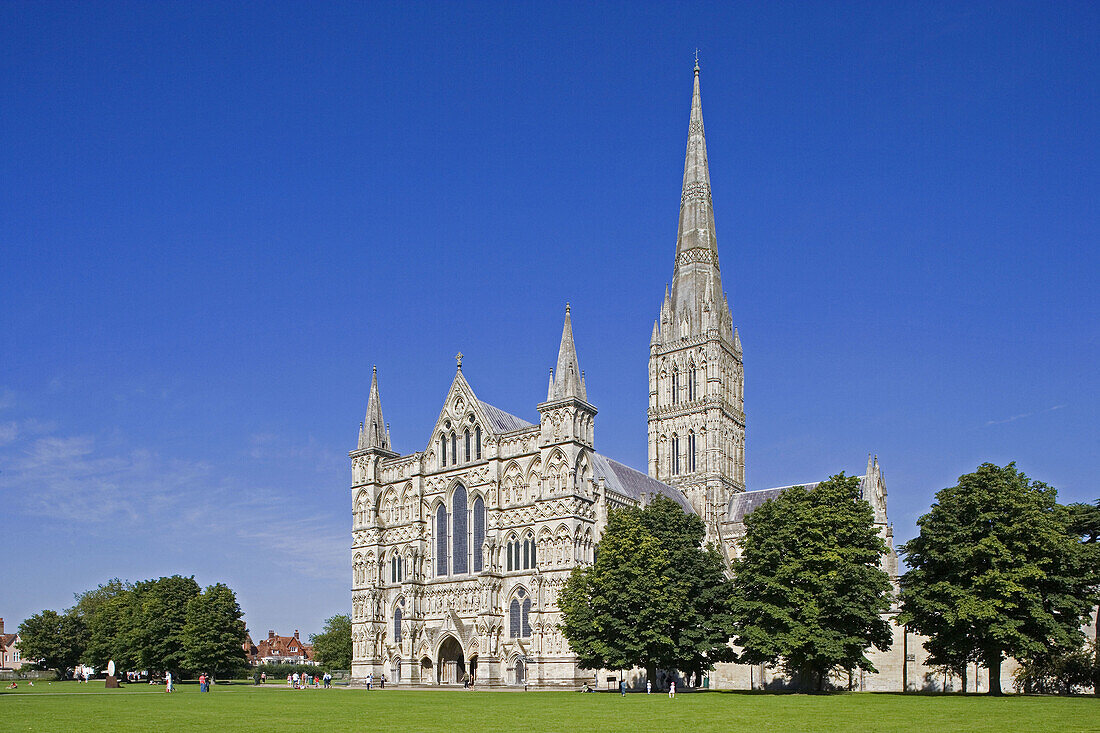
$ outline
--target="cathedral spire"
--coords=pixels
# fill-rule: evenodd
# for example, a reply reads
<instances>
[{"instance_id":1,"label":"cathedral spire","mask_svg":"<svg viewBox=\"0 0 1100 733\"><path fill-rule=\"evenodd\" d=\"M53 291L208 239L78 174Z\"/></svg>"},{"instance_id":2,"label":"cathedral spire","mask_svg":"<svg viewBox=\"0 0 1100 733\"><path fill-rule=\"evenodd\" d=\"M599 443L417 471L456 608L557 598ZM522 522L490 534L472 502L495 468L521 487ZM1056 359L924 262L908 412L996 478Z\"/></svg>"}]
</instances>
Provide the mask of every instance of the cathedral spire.
<instances>
[{"instance_id":1,"label":"cathedral spire","mask_svg":"<svg viewBox=\"0 0 1100 733\"><path fill-rule=\"evenodd\" d=\"M379 448L386 450L390 450L389 432L388 427L384 421L380 404L377 376L377 366L372 368L372 378L365 420L361 425L358 445L358 449Z\"/></svg>"},{"instance_id":2,"label":"cathedral spire","mask_svg":"<svg viewBox=\"0 0 1100 733\"><path fill-rule=\"evenodd\" d=\"M552 399L560 399L572 397L587 401L585 386L581 377L571 326L570 306L567 302L564 323L557 364L554 374L554 380L552 394Z\"/></svg>"},{"instance_id":3,"label":"cathedral spire","mask_svg":"<svg viewBox=\"0 0 1100 733\"><path fill-rule=\"evenodd\" d=\"M703 304L707 292L722 292L706 144L701 105L699 68L696 62L684 170L674 273L671 297L676 323L686 323L692 331L702 327Z\"/></svg>"}]
</instances>

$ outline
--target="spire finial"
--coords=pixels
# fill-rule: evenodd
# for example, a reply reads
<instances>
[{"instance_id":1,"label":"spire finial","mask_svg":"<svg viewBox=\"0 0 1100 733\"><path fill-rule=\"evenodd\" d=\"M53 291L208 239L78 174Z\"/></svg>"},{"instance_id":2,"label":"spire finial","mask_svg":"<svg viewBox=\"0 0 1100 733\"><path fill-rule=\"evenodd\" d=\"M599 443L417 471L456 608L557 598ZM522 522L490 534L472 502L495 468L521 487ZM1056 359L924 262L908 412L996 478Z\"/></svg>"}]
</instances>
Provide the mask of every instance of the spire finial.
<instances>
[{"instance_id":1,"label":"spire finial","mask_svg":"<svg viewBox=\"0 0 1100 733\"><path fill-rule=\"evenodd\" d=\"M695 53L695 65L694 70L697 74L699 71L699 50L700 49L696 48Z\"/></svg>"},{"instance_id":2,"label":"spire finial","mask_svg":"<svg viewBox=\"0 0 1100 733\"><path fill-rule=\"evenodd\" d=\"M567 301L565 310L567 315L570 313L570 303L568 302Z\"/></svg>"},{"instance_id":3,"label":"spire finial","mask_svg":"<svg viewBox=\"0 0 1100 733\"><path fill-rule=\"evenodd\" d=\"M462 367L462 362L463 356L462 352L458 352L455 356L458 371L460 371Z\"/></svg>"}]
</instances>

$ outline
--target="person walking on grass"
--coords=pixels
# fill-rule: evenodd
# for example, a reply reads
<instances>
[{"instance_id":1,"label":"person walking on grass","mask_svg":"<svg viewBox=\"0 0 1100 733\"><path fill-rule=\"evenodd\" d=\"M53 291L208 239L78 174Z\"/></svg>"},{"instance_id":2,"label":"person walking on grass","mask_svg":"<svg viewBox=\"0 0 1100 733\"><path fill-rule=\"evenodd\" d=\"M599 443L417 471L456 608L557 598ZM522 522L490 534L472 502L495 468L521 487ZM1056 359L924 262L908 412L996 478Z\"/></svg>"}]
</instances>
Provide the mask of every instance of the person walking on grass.
<instances>
[{"instance_id":1,"label":"person walking on grass","mask_svg":"<svg viewBox=\"0 0 1100 733\"><path fill-rule=\"evenodd\" d=\"M619 683L619 687L621 696L625 696L626 692L626 687L625 680L620 679Z\"/></svg>"},{"instance_id":2,"label":"person walking on grass","mask_svg":"<svg viewBox=\"0 0 1100 733\"><path fill-rule=\"evenodd\" d=\"M670 698L675 698L676 692L676 683L674 678L670 683L669 690L669 694L668 692Z\"/></svg>"},{"instance_id":3,"label":"person walking on grass","mask_svg":"<svg viewBox=\"0 0 1100 733\"><path fill-rule=\"evenodd\" d=\"M652 690L652 683L651 681L647 679L646 684L646 690L647 694L651 694Z\"/></svg>"},{"instance_id":4,"label":"person walking on grass","mask_svg":"<svg viewBox=\"0 0 1100 733\"><path fill-rule=\"evenodd\" d=\"M170 693L174 691L172 675L170 671L167 671L165 677L166 692Z\"/></svg>"}]
</instances>

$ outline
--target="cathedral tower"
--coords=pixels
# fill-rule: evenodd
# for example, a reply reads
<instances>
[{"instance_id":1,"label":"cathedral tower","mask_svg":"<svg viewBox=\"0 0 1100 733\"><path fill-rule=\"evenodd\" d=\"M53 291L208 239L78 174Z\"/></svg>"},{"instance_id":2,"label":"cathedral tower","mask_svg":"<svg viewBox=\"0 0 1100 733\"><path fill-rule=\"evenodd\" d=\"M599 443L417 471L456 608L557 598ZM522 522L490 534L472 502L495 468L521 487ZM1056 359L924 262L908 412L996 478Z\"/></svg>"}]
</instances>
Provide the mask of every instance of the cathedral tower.
<instances>
[{"instance_id":1,"label":"cathedral tower","mask_svg":"<svg viewBox=\"0 0 1100 733\"><path fill-rule=\"evenodd\" d=\"M744 453L743 368L741 346L721 280L700 95L699 68L696 63L682 191L675 262L671 291L667 287L658 320L654 323L649 364L650 397L648 415L649 475L682 490L707 525L708 539L716 539L721 516L732 493L744 490Z\"/></svg>"}]
</instances>

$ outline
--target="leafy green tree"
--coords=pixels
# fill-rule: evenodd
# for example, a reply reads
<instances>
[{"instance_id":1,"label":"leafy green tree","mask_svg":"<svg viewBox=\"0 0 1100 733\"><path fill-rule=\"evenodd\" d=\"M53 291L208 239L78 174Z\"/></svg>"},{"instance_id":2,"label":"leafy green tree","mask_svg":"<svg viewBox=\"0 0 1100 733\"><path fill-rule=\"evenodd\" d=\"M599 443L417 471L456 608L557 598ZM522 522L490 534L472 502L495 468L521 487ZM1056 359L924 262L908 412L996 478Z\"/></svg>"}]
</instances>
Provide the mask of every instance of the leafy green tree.
<instances>
[{"instance_id":1,"label":"leafy green tree","mask_svg":"<svg viewBox=\"0 0 1100 733\"><path fill-rule=\"evenodd\" d=\"M352 655L352 634L351 617L346 614L339 614L326 620L322 634L311 635L310 640L313 645L316 661L325 667L331 669L350 670Z\"/></svg>"},{"instance_id":2,"label":"leafy green tree","mask_svg":"<svg viewBox=\"0 0 1100 733\"><path fill-rule=\"evenodd\" d=\"M889 609L891 582L879 565L888 548L875 529L873 508L860 497L859 478L840 474L809 489L795 486L757 508L746 518L741 558L734 564L734 634L741 662L780 664L791 675L797 674L801 687L823 689L830 673L836 669L876 671L864 651L870 646L886 651L893 640L889 624L881 615Z\"/></svg>"},{"instance_id":3,"label":"leafy green tree","mask_svg":"<svg viewBox=\"0 0 1100 733\"><path fill-rule=\"evenodd\" d=\"M901 548L911 569L903 577L900 622L931 639L929 650L944 649L955 655L974 655L989 668L989 694L1001 694L1000 673L1004 656L1033 660L1051 650L1067 651L1081 647L1083 638L1080 628L1095 601L1096 569L1069 528L1069 512L1056 502L1056 490L1038 481L1032 481L1011 463L1003 468L985 462L973 473L961 476L957 485L938 492L930 512L918 519L920 534Z\"/></svg>"},{"instance_id":4,"label":"leafy green tree","mask_svg":"<svg viewBox=\"0 0 1100 733\"><path fill-rule=\"evenodd\" d=\"M89 611L83 618L88 630L87 646L81 658L82 663L103 670L112 659L119 671L139 669L139 661L133 638L135 631L139 626L141 614L137 596L129 583L103 592L104 586L92 592L96 596L85 606ZM76 608L82 608L79 600Z\"/></svg>"},{"instance_id":5,"label":"leafy green tree","mask_svg":"<svg viewBox=\"0 0 1100 733\"><path fill-rule=\"evenodd\" d=\"M143 669L164 671L169 670L177 674L183 669L184 647L183 630L186 624L188 602L200 593L200 588L194 578L176 575L136 583L133 590L136 597L135 626L128 635L137 664Z\"/></svg>"},{"instance_id":6,"label":"leafy green tree","mask_svg":"<svg viewBox=\"0 0 1100 733\"><path fill-rule=\"evenodd\" d=\"M34 661L42 667L56 670L62 679L78 664L86 642L86 631L82 620L74 614L68 613L60 614L55 611L47 609L23 621L18 630L20 640L18 644L22 657L28 661Z\"/></svg>"},{"instance_id":7,"label":"leafy green tree","mask_svg":"<svg viewBox=\"0 0 1100 733\"><path fill-rule=\"evenodd\" d=\"M1080 538L1082 545L1081 551L1085 554L1084 562L1094 567L1100 567L1100 499L1092 504L1077 503L1066 505L1070 515L1069 529L1072 534ZM1096 694L1100 694L1100 622L1094 626L1094 636L1092 641L1093 655L1091 684ZM1095 605L1094 612L1100 620L1100 600L1094 600ZM1100 597L1100 592L1093 583L1094 598Z\"/></svg>"},{"instance_id":8,"label":"leafy green tree","mask_svg":"<svg viewBox=\"0 0 1100 733\"><path fill-rule=\"evenodd\" d=\"M657 668L697 674L712 667L714 662L732 658L729 646L729 583L724 574L721 558L713 548L703 548L704 526L699 517L685 514L675 502L660 496L643 509L631 508L611 511L598 547L594 565L574 569L559 595L563 633L585 669L643 667L654 680Z\"/></svg>"},{"instance_id":9,"label":"leafy green tree","mask_svg":"<svg viewBox=\"0 0 1100 733\"><path fill-rule=\"evenodd\" d=\"M242 612L233 591L223 584L219 583L208 587L201 593L191 598L187 604L186 623L183 630L184 653L183 662L186 668L195 672L209 671L216 677L229 675L247 666L247 657L243 648L247 635Z\"/></svg>"}]
</instances>

